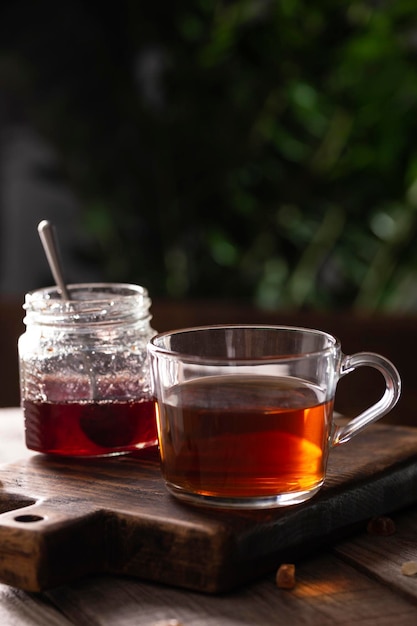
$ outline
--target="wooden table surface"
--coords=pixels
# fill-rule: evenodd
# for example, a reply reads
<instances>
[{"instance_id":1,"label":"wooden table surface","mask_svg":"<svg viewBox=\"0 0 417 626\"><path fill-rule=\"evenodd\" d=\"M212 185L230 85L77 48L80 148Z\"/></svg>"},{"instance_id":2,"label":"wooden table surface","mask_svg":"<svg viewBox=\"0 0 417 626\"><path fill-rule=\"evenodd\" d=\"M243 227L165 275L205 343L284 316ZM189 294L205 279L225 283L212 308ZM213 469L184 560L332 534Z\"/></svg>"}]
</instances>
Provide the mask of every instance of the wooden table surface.
<instances>
[{"instance_id":1,"label":"wooden table surface","mask_svg":"<svg viewBox=\"0 0 417 626\"><path fill-rule=\"evenodd\" d=\"M393 515L397 532L389 536L370 534L363 528L350 538L302 559L296 563L296 587L290 590L277 589L274 573L233 593L217 596L211 596L140 581L136 579L111 576L94 576L39 594L28 593L5 585L0 585L0 624L5 625L61 625L74 624L81 626L111 625L124 626L144 625L151 626L211 626L316 624L321 626L339 624L387 626L415 625L417 621L417 575L407 577L401 572L404 562L417 561L417 507ZM20 409L0 409L0 462L6 464L33 454L25 448L23 437L23 421Z\"/></svg>"}]
</instances>

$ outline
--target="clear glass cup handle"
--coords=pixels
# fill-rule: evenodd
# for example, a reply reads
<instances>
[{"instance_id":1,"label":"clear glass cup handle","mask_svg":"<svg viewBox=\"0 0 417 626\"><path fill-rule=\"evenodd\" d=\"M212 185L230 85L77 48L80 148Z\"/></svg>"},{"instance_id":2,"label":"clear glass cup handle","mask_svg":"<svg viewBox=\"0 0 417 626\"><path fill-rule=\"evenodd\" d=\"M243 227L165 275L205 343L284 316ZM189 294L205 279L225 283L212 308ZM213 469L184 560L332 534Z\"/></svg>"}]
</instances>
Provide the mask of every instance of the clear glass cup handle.
<instances>
[{"instance_id":1,"label":"clear glass cup handle","mask_svg":"<svg viewBox=\"0 0 417 626\"><path fill-rule=\"evenodd\" d=\"M362 366L367 366L375 368L383 375L386 384L386 388L384 393L380 400L368 408L355 418L349 421L346 425L336 426L332 436L331 445L334 447L345 443L365 428L385 415L394 407L400 397L401 389L401 381L399 373L393 364L387 359L378 354L367 352L362 352L352 355L343 355L339 374L340 378Z\"/></svg>"}]
</instances>

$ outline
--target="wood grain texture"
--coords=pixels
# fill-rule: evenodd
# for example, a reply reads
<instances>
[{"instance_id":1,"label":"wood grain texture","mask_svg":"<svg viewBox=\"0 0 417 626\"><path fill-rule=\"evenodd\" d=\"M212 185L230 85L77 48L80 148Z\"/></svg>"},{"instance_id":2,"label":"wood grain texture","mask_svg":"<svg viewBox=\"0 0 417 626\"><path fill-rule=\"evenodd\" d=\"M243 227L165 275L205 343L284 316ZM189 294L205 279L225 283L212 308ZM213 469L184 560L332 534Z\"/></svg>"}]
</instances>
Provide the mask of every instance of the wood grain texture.
<instances>
[{"instance_id":1,"label":"wood grain texture","mask_svg":"<svg viewBox=\"0 0 417 626\"><path fill-rule=\"evenodd\" d=\"M402 508L417 500L417 429L378 425L371 428L350 443L331 451L328 479L320 494L309 502L296 507L263 511L218 511L194 508L177 501L167 493L159 471L159 460L155 450L135 458L68 460L37 455L1 467L0 522L0 581L35 592L96 572L118 573L208 592L222 592L252 580L273 569L279 560L287 555L306 554L311 547L334 540L371 516Z\"/></svg>"},{"instance_id":2,"label":"wood grain texture","mask_svg":"<svg viewBox=\"0 0 417 626\"><path fill-rule=\"evenodd\" d=\"M257 582L244 586L238 590L218 595L209 595L146 582L134 577L103 575L88 576L39 594L28 593L5 585L0 585L0 624L11 626L66 626L71 623L80 626L169 626L176 623L185 626L281 626L290 624L362 626L415 626L417 619L417 576L409 578L400 575L401 563L414 557L417 532L417 506L393 515L397 530L394 536L378 537L366 534L364 522L351 539L336 543L331 550L320 550L319 556L307 556L303 550L296 556L291 550L289 556L296 565L296 586L292 591L278 590L275 585L274 572ZM21 410L3 408L0 412L0 458L6 461L37 456L24 449ZM372 458L380 459L380 446L384 445L393 456L398 453L386 446L386 436L379 432L372 437L374 452L369 448L369 470L372 475ZM414 431L410 433L406 430L402 432L400 440L407 450L413 452L415 441ZM13 504L27 502L26 496L16 494ZM344 453L356 455L356 444L351 443ZM2 511L7 511L7 499L3 498ZM203 569L209 555L199 560ZM65 491L61 490L61 503L65 503ZM60 484L58 472L54 489ZM333 468L337 478L338 465ZM19 486L19 476L13 488ZM343 472L349 471L346 462ZM28 511L20 508L19 513ZM91 483L90 492L95 489Z\"/></svg>"},{"instance_id":3,"label":"wood grain texture","mask_svg":"<svg viewBox=\"0 0 417 626\"><path fill-rule=\"evenodd\" d=\"M367 572L376 579L390 586L394 586L397 590L417 604L417 576L405 576L402 572L402 566L405 562L412 561L417 562L417 510L408 510L406 515L394 517L396 532L389 536L381 536L369 534L363 534L349 541L341 542L334 550L335 554L346 561Z\"/></svg>"},{"instance_id":4,"label":"wood grain texture","mask_svg":"<svg viewBox=\"0 0 417 626\"><path fill-rule=\"evenodd\" d=\"M395 593L395 589L385 588L369 577L331 555L326 554L319 557L308 559L296 565L297 584L292 591L277 589L273 576L235 592L214 596L210 596L142 582L131 579L97 576L52 590L46 593L49 600L77 626L168 626L176 623L185 626L285 626L303 624L322 626L350 625L363 626L416 626L417 608Z\"/></svg>"},{"instance_id":5,"label":"wood grain texture","mask_svg":"<svg viewBox=\"0 0 417 626\"><path fill-rule=\"evenodd\" d=\"M75 623L54 607L52 603L47 598L32 594L28 594L18 589L8 586L0 584L0 624L3 626L70 626Z\"/></svg>"}]
</instances>

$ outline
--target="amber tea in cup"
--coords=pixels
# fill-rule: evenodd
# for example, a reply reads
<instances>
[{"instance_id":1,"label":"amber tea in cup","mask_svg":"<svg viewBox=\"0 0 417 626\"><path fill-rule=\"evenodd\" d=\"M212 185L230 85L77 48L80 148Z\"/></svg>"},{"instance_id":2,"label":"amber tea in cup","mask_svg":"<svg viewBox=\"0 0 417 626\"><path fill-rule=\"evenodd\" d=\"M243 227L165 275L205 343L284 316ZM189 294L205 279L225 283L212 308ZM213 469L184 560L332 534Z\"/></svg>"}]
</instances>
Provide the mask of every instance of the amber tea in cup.
<instances>
[{"instance_id":1,"label":"amber tea in cup","mask_svg":"<svg viewBox=\"0 0 417 626\"><path fill-rule=\"evenodd\" d=\"M162 471L169 491L183 500L213 506L251 508L283 506L302 502L317 493L325 479L328 454L331 447L345 442L369 424L386 414L396 403L400 394L400 378L394 366L382 356L364 352L349 356L343 355L337 339L321 331L291 327L267 326L215 326L186 329L157 335L148 344L154 393L157 401L157 419ZM333 405L337 382L342 376L363 365L377 368L385 378L386 391L380 400L346 425L338 427L333 420Z\"/></svg>"}]
</instances>

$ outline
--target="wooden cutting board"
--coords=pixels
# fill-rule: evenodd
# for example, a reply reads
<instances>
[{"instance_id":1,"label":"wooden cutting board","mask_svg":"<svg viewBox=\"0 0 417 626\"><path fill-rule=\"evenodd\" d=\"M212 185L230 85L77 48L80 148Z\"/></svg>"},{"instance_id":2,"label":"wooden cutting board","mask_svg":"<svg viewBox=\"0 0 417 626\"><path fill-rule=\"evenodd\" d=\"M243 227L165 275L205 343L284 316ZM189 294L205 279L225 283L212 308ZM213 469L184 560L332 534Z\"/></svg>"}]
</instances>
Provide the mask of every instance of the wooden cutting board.
<instances>
[{"instance_id":1,"label":"wooden cutting board","mask_svg":"<svg viewBox=\"0 0 417 626\"><path fill-rule=\"evenodd\" d=\"M258 511L232 511L200 509L177 501L167 493L160 472L156 450L140 457L93 460L67 460L36 455L11 465L0 466L0 581L30 591L44 590L91 573L108 572L128 575L210 593L226 591L271 571L284 560L296 561L312 549L332 541L359 525L363 528L369 518L403 508L417 501L417 429L376 424L347 444L331 451L328 478L321 492L307 503L289 508Z\"/></svg>"}]
</instances>

